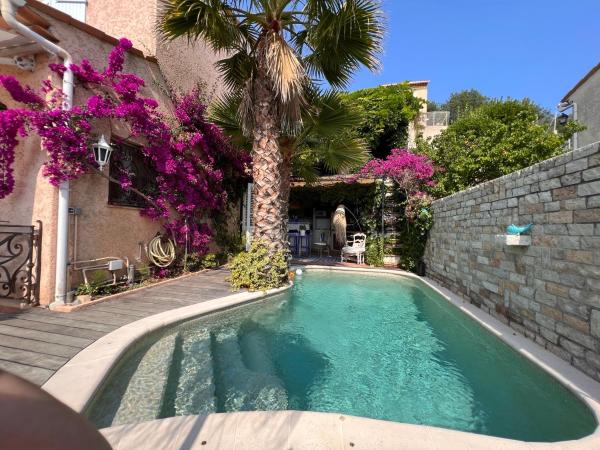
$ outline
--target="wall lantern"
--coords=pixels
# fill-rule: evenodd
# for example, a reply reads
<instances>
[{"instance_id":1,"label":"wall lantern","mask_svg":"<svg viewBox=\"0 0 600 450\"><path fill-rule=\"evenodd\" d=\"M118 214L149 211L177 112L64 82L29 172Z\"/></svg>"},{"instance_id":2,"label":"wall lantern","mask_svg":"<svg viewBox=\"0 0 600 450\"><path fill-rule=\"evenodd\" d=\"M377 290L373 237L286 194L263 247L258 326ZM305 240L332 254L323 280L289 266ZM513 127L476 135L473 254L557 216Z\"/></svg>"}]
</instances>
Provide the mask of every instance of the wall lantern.
<instances>
[{"instance_id":1,"label":"wall lantern","mask_svg":"<svg viewBox=\"0 0 600 450\"><path fill-rule=\"evenodd\" d=\"M565 114L566 113L561 113L558 117L558 122L559 124L564 126L565 125L569 122L569 115Z\"/></svg>"},{"instance_id":2,"label":"wall lantern","mask_svg":"<svg viewBox=\"0 0 600 450\"><path fill-rule=\"evenodd\" d=\"M102 172L104 166L108 164L110 159L110 156L112 152L112 148L106 140L103 134L96 144L95 142L92 147L94 155L95 160L99 166L99 168Z\"/></svg>"}]
</instances>

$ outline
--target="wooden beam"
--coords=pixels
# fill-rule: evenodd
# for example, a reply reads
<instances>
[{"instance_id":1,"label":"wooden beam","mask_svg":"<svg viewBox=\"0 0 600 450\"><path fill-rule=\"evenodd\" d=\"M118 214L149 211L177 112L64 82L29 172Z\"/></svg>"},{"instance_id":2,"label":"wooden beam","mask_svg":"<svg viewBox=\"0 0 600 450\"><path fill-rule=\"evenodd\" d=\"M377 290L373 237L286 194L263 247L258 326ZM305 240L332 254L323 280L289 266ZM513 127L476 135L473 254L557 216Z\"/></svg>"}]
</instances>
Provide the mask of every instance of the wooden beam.
<instances>
[{"instance_id":1,"label":"wooden beam","mask_svg":"<svg viewBox=\"0 0 600 450\"><path fill-rule=\"evenodd\" d=\"M6 48L0 48L0 57L12 57L24 55L30 55L39 53L43 51L39 44L29 44L27 45L17 46Z\"/></svg>"},{"instance_id":2,"label":"wooden beam","mask_svg":"<svg viewBox=\"0 0 600 450\"><path fill-rule=\"evenodd\" d=\"M52 25L48 21L28 7L24 6L25 7L18 8L16 16L19 21L20 22L28 26L35 25L39 26L45 29L49 28Z\"/></svg>"}]
</instances>

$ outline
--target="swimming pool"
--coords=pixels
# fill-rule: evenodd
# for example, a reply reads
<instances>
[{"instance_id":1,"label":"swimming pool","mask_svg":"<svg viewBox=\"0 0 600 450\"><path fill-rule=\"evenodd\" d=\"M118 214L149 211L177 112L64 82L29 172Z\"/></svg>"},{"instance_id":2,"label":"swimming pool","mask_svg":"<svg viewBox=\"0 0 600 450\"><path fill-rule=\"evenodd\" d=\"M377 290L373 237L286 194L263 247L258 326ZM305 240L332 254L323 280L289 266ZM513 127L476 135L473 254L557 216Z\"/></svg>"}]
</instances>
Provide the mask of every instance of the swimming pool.
<instances>
[{"instance_id":1,"label":"swimming pool","mask_svg":"<svg viewBox=\"0 0 600 450\"><path fill-rule=\"evenodd\" d=\"M529 441L553 441L575 439L592 433L597 425L592 412L573 394L552 377L489 333L419 280L394 276L331 272L308 271L288 293L177 325L140 342L121 359L85 413L100 427L137 422L169 416L245 410L270 410L287 409L335 412L378 419L435 426Z\"/></svg>"}]
</instances>

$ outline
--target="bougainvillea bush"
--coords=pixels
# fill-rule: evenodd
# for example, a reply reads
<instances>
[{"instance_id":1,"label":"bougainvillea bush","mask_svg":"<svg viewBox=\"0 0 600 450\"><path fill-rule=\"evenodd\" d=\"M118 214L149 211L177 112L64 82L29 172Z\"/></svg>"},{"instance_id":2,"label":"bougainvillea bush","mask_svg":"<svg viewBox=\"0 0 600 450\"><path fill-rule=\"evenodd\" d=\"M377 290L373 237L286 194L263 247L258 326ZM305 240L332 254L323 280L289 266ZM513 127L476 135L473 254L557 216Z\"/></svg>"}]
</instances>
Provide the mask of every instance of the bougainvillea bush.
<instances>
[{"instance_id":1,"label":"bougainvillea bush","mask_svg":"<svg viewBox=\"0 0 600 450\"><path fill-rule=\"evenodd\" d=\"M222 211L228 201L227 189L246 176L249 157L234 149L216 126L208 122L205 117L206 108L196 91L184 96L174 96L174 118L170 119L161 113L156 99L141 96L141 91L145 84L144 80L133 74L122 72L126 54L133 44L122 38L109 55L107 68L99 72L86 60L70 66L80 87L89 91L90 95L84 105L75 106L69 110L64 109L64 93L47 79L38 92L21 84L13 77L0 75L0 83L15 101L22 103L25 107L0 111L0 199L10 194L14 187L13 164L19 139L31 135L41 136L42 149L49 155L42 172L54 186L92 171L100 174L89 145L96 139L92 124L100 119L126 124L130 137L141 144L139 150L156 175L156 188L150 193L142 193L132 187L131 174L123 171L110 182L118 182L122 188L132 190L145 199L147 204L140 214L155 219L161 219L178 244L184 244L188 237L190 250L201 253L205 252L211 237L210 229L199 220L208 213ZM67 69L61 64L51 64L49 68L60 76Z\"/></svg>"},{"instance_id":2,"label":"bougainvillea bush","mask_svg":"<svg viewBox=\"0 0 600 450\"><path fill-rule=\"evenodd\" d=\"M431 198L426 191L430 188L435 186L433 179L435 169L431 161L425 156L413 153L405 149L393 149L388 157L384 159L374 159L370 161L354 176L353 181L363 177L376 178L393 181L400 195L400 216L395 224L396 234L395 240L399 245L390 251L400 256L400 267L409 270L417 270L420 261L424 252L428 231L432 225L432 216L430 210ZM391 209L395 195L385 201ZM372 242L382 245L376 238ZM378 261L382 258L372 258Z\"/></svg>"}]
</instances>

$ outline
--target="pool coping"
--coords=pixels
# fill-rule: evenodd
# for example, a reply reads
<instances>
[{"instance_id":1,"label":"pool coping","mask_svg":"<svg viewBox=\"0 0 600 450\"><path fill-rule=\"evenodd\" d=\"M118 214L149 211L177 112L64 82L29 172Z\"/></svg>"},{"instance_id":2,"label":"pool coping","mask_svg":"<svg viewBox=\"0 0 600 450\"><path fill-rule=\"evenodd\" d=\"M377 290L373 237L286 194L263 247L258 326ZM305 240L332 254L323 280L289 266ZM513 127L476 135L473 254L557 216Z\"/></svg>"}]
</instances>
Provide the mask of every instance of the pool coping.
<instances>
[{"instance_id":1,"label":"pool coping","mask_svg":"<svg viewBox=\"0 0 600 450\"><path fill-rule=\"evenodd\" d=\"M175 309L148 317L121 327L98 340L80 352L52 376L43 386L45 390L78 412L82 412L116 363L129 347L147 334L178 322L268 297L283 292L292 286L288 286L265 292L239 293L198 304ZM508 345L547 372L575 394L588 406L600 424L600 384L542 347L516 332L489 314L430 279L396 269L380 269L309 265L295 265L293 269L300 268L311 271L361 272L367 274L380 274L393 275L420 280ZM596 427L593 433L580 439L553 443L527 442L421 425L403 424L403 429L412 430L416 433L430 433L433 428L440 437L438 444L448 445L470 442L474 445L492 445L504 448L600 448L600 426ZM372 419L356 420L356 427L375 427L379 429L385 424L389 425L390 432L397 429L397 423ZM115 429L132 431L146 424L120 426ZM181 425L183 418L173 418L169 423L176 428ZM303 412L304 416L322 416L327 413ZM249 412L244 415L250 417L260 412ZM208 416L226 416L229 414L212 414ZM336 417L353 417L331 413ZM145 423L163 422L167 419ZM168 427L160 430L168 433Z\"/></svg>"}]
</instances>

